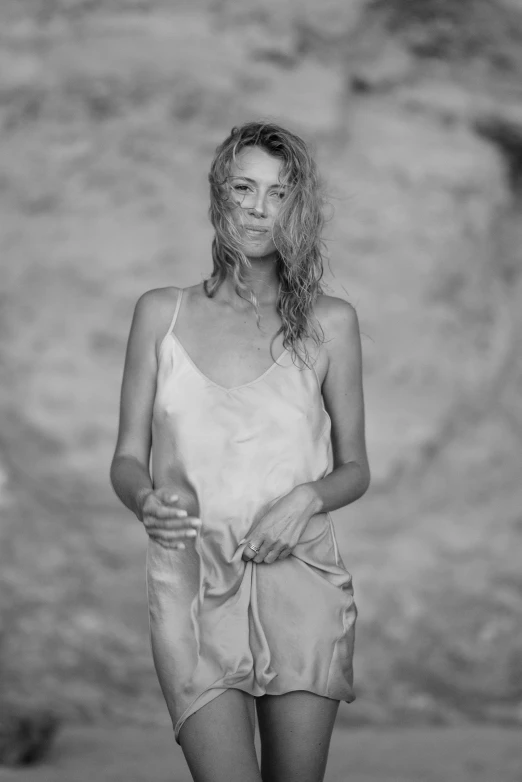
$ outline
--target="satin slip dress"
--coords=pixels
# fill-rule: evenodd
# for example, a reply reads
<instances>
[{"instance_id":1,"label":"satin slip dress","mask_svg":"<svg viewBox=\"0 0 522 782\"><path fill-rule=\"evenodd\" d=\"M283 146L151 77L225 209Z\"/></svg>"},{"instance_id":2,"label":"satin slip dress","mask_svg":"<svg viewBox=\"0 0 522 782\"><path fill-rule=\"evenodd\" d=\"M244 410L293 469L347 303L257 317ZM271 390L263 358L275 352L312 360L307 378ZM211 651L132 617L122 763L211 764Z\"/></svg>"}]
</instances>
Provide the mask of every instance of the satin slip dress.
<instances>
[{"instance_id":1,"label":"satin slip dress","mask_svg":"<svg viewBox=\"0 0 522 782\"><path fill-rule=\"evenodd\" d=\"M167 486L180 496L180 505L203 520L196 538L185 540L186 549L167 550L149 537L147 546L146 577L150 645L156 673L171 718L177 744L182 723L193 713L230 687L257 696L303 690L351 703L354 699L352 666L357 609L354 602L352 579L341 558L330 513L318 513L311 518L290 557L267 564L241 559L250 531L276 501L299 484L320 479L332 471L331 420L324 407L318 375L287 350L257 379L228 389L207 378L193 362L173 332L183 295L181 288L170 326L159 347L156 392L153 406L150 469L154 489Z\"/></svg>"}]
</instances>

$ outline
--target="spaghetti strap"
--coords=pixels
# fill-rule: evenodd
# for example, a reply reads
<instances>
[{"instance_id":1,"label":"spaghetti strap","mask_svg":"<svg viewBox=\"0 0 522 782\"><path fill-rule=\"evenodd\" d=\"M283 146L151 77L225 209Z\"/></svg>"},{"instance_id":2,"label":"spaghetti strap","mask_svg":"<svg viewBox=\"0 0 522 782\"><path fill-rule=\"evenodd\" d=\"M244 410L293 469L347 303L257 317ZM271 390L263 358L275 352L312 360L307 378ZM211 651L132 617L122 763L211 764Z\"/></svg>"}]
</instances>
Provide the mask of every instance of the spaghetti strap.
<instances>
[{"instance_id":1,"label":"spaghetti strap","mask_svg":"<svg viewBox=\"0 0 522 782\"><path fill-rule=\"evenodd\" d=\"M165 337L172 332L177 318L180 307L182 297L183 293L183 289L179 289L179 294L174 312L173 316L168 329L165 335Z\"/></svg>"}]
</instances>

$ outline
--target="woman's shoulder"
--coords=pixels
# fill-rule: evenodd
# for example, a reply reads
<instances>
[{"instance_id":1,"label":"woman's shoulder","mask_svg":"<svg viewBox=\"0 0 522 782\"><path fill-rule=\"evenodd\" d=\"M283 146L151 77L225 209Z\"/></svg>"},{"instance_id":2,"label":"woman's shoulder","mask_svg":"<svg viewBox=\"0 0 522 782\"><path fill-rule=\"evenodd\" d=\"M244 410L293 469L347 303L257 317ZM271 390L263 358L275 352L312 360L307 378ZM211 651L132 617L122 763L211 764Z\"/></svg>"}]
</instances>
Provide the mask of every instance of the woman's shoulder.
<instances>
[{"instance_id":1,"label":"woman's shoulder","mask_svg":"<svg viewBox=\"0 0 522 782\"><path fill-rule=\"evenodd\" d=\"M358 317L355 307L344 299L335 296L319 295L314 306L314 314L322 330L322 349L318 350L323 362L319 363L318 370L323 382L331 365L339 363L344 364L348 355L357 355L360 349L360 335Z\"/></svg>"},{"instance_id":2,"label":"woman's shoulder","mask_svg":"<svg viewBox=\"0 0 522 782\"><path fill-rule=\"evenodd\" d=\"M337 333L340 328L353 326L357 324L357 315L355 307L346 300L336 296L322 294L317 297L314 307L314 314L325 333L326 338Z\"/></svg>"},{"instance_id":3,"label":"woman's shoulder","mask_svg":"<svg viewBox=\"0 0 522 782\"><path fill-rule=\"evenodd\" d=\"M148 333L153 334L157 348L165 335L173 316L178 299L183 288L175 286L165 286L167 287L156 288L148 290L141 294L136 304L136 311L144 324L145 322Z\"/></svg>"},{"instance_id":4,"label":"woman's shoulder","mask_svg":"<svg viewBox=\"0 0 522 782\"><path fill-rule=\"evenodd\" d=\"M153 310L154 308L167 306L176 301L182 288L175 286L167 286L148 290L141 294L137 303L145 308Z\"/></svg>"},{"instance_id":5,"label":"woman's shoulder","mask_svg":"<svg viewBox=\"0 0 522 782\"><path fill-rule=\"evenodd\" d=\"M180 286L168 286L151 289L143 293L138 301L143 303L144 306L151 309L175 307L182 290L186 297L191 297L200 294L202 287L201 283L196 285L190 286L184 288Z\"/></svg>"}]
</instances>

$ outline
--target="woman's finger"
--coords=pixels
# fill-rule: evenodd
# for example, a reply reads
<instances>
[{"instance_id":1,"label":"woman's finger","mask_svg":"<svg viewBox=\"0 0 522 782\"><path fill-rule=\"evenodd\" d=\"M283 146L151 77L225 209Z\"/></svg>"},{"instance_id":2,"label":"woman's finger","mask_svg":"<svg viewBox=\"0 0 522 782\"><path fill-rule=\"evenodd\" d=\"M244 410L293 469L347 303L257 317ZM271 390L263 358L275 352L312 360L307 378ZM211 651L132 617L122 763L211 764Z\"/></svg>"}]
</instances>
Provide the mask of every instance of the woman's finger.
<instances>
[{"instance_id":1,"label":"woman's finger","mask_svg":"<svg viewBox=\"0 0 522 782\"><path fill-rule=\"evenodd\" d=\"M153 509L158 507L172 503L167 499L168 495L164 490L160 489L158 490L150 490L145 496L143 502L142 508L144 512L149 512Z\"/></svg>"},{"instance_id":2,"label":"woman's finger","mask_svg":"<svg viewBox=\"0 0 522 782\"><path fill-rule=\"evenodd\" d=\"M254 540L247 540L242 556L246 561L254 559L256 556L256 552L251 548L249 544L251 544L257 548L255 549L261 549L262 545L262 541L253 539Z\"/></svg>"},{"instance_id":3,"label":"woman's finger","mask_svg":"<svg viewBox=\"0 0 522 782\"><path fill-rule=\"evenodd\" d=\"M189 528L200 529L202 525L201 520L195 517L177 518L159 518L153 515L144 517L144 523L147 528L155 528L167 530L172 529Z\"/></svg>"},{"instance_id":4,"label":"woman's finger","mask_svg":"<svg viewBox=\"0 0 522 782\"><path fill-rule=\"evenodd\" d=\"M142 515L156 515L161 518L167 518L173 515L179 515L180 517L187 516L188 512L185 508L180 507L178 495L169 493L167 489L162 488L151 492L144 499L142 509Z\"/></svg>"},{"instance_id":5,"label":"woman's finger","mask_svg":"<svg viewBox=\"0 0 522 782\"><path fill-rule=\"evenodd\" d=\"M265 541L261 545L260 551L256 554L254 556L253 560L256 564L260 564L264 561L266 556L271 552L275 544Z\"/></svg>"},{"instance_id":6,"label":"woman's finger","mask_svg":"<svg viewBox=\"0 0 522 782\"><path fill-rule=\"evenodd\" d=\"M167 487L161 487L155 491L155 495L161 502L172 503L179 501L179 495L175 493L172 489L168 489Z\"/></svg>"},{"instance_id":7,"label":"woman's finger","mask_svg":"<svg viewBox=\"0 0 522 782\"><path fill-rule=\"evenodd\" d=\"M194 539L197 535L197 531L193 530L175 530L167 531L159 529L153 529L149 534L149 536L155 539L163 541L174 541L188 539Z\"/></svg>"},{"instance_id":8,"label":"woman's finger","mask_svg":"<svg viewBox=\"0 0 522 782\"><path fill-rule=\"evenodd\" d=\"M266 564L270 564L277 560L286 559L292 553L292 549L287 545L283 545L278 547L271 550L265 558L264 561Z\"/></svg>"},{"instance_id":9,"label":"woman's finger","mask_svg":"<svg viewBox=\"0 0 522 782\"><path fill-rule=\"evenodd\" d=\"M270 550L266 556L264 560L265 565L266 564L270 564L277 560L279 558L280 554L280 553L283 549L282 547L278 547Z\"/></svg>"},{"instance_id":10,"label":"woman's finger","mask_svg":"<svg viewBox=\"0 0 522 782\"><path fill-rule=\"evenodd\" d=\"M152 515L158 518L188 518L188 512L184 509L175 506L161 505L158 504L153 507L146 509L144 515Z\"/></svg>"}]
</instances>

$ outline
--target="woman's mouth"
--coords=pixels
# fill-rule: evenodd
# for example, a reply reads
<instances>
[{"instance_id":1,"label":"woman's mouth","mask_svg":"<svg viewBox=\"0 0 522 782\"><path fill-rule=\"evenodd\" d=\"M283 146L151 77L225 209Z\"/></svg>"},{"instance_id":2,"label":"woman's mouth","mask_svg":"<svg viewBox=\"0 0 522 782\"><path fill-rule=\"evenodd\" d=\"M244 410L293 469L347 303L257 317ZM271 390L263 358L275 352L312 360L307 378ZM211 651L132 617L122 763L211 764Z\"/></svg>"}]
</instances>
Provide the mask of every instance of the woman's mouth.
<instances>
[{"instance_id":1,"label":"woman's mouth","mask_svg":"<svg viewBox=\"0 0 522 782\"><path fill-rule=\"evenodd\" d=\"M259 227L244 226L244 230L247 235L256 238L261 238L268 233L268 229Z\"/></svg>"}]
</instances>

